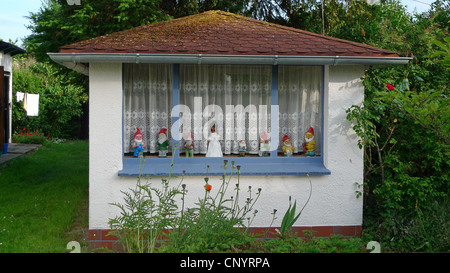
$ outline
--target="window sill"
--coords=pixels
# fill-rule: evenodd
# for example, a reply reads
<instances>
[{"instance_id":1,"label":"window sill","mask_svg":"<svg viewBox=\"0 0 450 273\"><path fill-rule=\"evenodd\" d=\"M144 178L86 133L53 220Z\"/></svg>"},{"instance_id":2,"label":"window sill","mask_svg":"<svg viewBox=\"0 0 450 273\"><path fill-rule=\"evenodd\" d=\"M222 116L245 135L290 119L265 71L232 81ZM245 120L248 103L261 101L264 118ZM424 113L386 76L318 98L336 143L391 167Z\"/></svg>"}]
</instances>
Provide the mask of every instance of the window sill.
<instances>
[{"instance_id":1,"label":"window sill","mask_svg":"<svg viewBox=\"0 0 450 273\"><path fill-rule=\"evenodd\" d=\"M224 160L228 160L227 175L231 172L232 160L235 166L241 166L240 171L241 175L330 175L331 173L323 164L322 157L298 158L300 157L234 157L212 158L188 158L176 157L173 161L173 168L170 170L172 158L146 158L142 172L142 176L168 176L171 170L172 175L178 176L183 174L187 176L212 176L224 174ZM124 176L137 177L139 174L139 168L142 161L138 158L123 158L123 169L118 172L118 176ZM209 164L209 169L207 175L207 167Z\"/></svg>"}]
</instances>

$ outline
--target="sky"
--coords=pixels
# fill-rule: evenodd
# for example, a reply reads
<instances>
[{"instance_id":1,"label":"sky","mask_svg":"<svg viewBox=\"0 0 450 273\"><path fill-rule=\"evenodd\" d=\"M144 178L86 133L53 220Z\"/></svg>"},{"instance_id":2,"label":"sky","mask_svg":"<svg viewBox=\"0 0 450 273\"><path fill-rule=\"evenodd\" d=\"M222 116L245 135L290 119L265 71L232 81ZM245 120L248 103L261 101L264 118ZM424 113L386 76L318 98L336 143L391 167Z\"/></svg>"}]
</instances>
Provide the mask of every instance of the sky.
<instances>
[{"instance_id":1,"label":"sky","mask_svg":"<svg viewBox=\"0 0 450 273\"><path fill-rule=\"evenodd\" d=\"M17 39L17 45L21 47L23 38L31 34L31 31L26 28L30 25L30 21L26 17L30 15L30 12L34 13L39 11L42 0L0 0L0 39L7 42L11 41L15 42ZM429 10L430 4L434 2L434 0L401 0L403 5L407 6L409 12L412 13L416 10L419 13ZM81 0L82 5L83 0Z\"/></svg>"}]
</instances>

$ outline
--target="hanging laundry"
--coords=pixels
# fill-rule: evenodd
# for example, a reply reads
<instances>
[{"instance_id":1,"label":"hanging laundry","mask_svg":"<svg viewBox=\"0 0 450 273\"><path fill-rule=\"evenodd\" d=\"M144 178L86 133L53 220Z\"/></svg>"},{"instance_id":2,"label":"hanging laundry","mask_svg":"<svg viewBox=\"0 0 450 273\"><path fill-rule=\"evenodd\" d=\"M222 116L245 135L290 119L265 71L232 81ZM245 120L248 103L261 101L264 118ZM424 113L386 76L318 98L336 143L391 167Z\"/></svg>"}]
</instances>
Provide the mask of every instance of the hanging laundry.
<instances>
[{"instance_id":1,"label":"hanging laundry","mask_svg":"<svg viewBox=\"0 0 450 273\"><path fill-rule=\"evenodd\" d=\"M27 112L27 116L38 116L39 110L39 94L30 94L26 93L24 99L24 108Z\"/></svg>"},{"instance_id":2,"label":"hanging laundry","mask_svg":"<svg viewBox=\"0 0 450 273\"><path fill-rule=\"evenodd\" d=\"M22 92L16 92L16 101L18 102L23 101L24 97L25 94Z\"/></svg>"}]
</instances>

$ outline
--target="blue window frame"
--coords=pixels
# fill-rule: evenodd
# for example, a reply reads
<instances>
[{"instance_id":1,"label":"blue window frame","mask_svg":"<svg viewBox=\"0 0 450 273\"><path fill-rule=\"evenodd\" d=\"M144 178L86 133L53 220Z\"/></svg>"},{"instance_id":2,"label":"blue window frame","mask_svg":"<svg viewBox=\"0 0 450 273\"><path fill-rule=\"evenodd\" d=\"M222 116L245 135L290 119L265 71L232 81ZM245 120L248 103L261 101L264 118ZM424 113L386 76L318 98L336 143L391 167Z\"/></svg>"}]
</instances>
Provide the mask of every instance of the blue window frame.
<instances>
[{"instance_id":1,"label":"blue window frame","mask_svg":"<svg viewBox=\"0 0 450 273\"><path fill-rule=\"evenodd\" d=\"M179 149L175 149L175 153L169 157L165 158L147 157L143 166L140 158L123 157L123 169L118 172L118 176L138 176L140 171L140 166L142 166L141 175L158 176L165 176L169 174L178 175L205 176L207 171L207 166L209 166L208 175L223 175L224 171L223 167L224 160L228 160L229 166L233 160L235 166L241 165L240 171L241 175L327 175L331 173L324 165L323 150L318 156L310 157L285 157L278 154L278 147L271 147L270 157L241 157L235 156L218 158L204 157L194 157L190 158L179 155ZM271 71L271 131L270 135L272 143L278 143L279 134L278 129L278 91L279 67L273 64ZM172 106L180 105L180 64L173 64L172 68L173 72L172 77ZM320 101L321 121L321 128L324 128L324 75L324 68L322 65L321 103ZM175 107L172 110L172 124L176 124L180 117L179 108ZM180 142L178 137L172 138L172 152L175 146L180 147ZM320 146L323 147L323 130L320 130ZM175 127L173 132L178 132Z\"/></svg>"}]
</instances>

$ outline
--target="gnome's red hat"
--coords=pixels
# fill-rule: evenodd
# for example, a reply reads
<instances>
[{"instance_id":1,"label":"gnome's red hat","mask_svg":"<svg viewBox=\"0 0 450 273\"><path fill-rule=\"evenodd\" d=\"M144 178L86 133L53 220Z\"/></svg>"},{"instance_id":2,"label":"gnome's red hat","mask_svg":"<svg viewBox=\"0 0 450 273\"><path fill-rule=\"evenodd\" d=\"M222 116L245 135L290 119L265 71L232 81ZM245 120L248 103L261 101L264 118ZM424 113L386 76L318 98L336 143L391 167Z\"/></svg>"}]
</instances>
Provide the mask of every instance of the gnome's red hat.
<instances>
[{"instance_id":1,"label":"gnome's red hat","mask_svg":"<svg viewBox=\"0 0 450 273\"><path fill-rule=\"evenodd\" d=\"M267 141L267 136L265 131L262 137L263 140L266 141Z\"/></svg>"},{"instance_id":2,"label":"gnome's red hat","mask_svg":"<svg viewBox=\"0 0 450 273\"><path fill-rule=\"evenodd\" d=\"M137 126L137 130L134 136L134 138L138 135L142 135L142 134L139 128Z\"/></svg>"},{"instance_id":3,"label":"gnome's red hat","mask_svg":"<svg viewBox=\"0 0 450 273\"><path fill-rule=\"evenodd\" d=\"M285 134L282 140L283 144L286 140L289 140L289 137L286 135Z\"/></svg>"},{"instance_id":4,"label":"gnome's red hat","mask_svg":"<svg viewBox=\"0 0 450 273\"><path fill-rule=\"evenodd\" d=\"M167 135L167 128L162 128L158 134L159 136L159 134L163 134Z\"/></svg>"},{"instance_id":5,"label":"gnome's red hat","mask_svg":"<svg viewBox=\"0 0 450 273\"><path fill-rule=\"evenodd\" d=\"M306 132L308 133L312 133L310 134L314 135L314 131L312 127L310 127L308 131Z\"/></svg>"}]
</instances>

